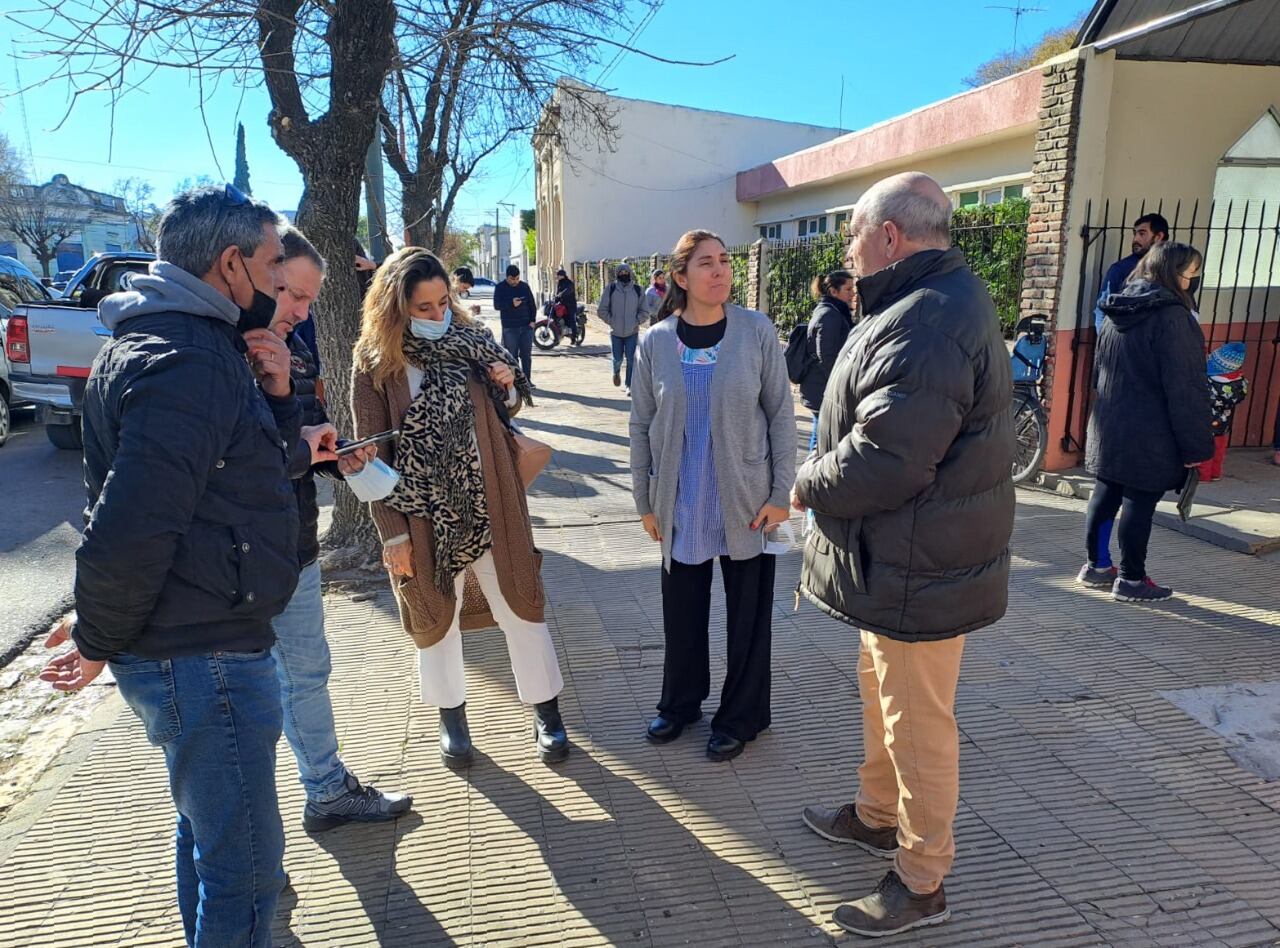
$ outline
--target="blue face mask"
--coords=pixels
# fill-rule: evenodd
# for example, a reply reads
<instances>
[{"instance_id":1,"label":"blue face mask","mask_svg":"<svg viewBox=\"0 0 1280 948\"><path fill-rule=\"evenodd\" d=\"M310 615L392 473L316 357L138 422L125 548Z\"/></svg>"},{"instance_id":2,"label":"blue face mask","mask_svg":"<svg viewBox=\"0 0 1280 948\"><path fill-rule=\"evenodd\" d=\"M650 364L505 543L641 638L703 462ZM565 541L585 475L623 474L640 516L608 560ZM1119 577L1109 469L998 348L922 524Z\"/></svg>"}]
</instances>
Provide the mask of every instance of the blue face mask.
<instances>
[{"instance_id":1,"label":"blue face mask","mask_svg":"<svg viewBox=\"0 0 1280 948\"><path fill-rule=\"evenodd\" d=\"M438 341L447 333L451 325L452 313L450 309L446 309L443 319L439 321L420 319L410 319L410 330L416 337L431 341Z\"/></svg>"}]
</instances>

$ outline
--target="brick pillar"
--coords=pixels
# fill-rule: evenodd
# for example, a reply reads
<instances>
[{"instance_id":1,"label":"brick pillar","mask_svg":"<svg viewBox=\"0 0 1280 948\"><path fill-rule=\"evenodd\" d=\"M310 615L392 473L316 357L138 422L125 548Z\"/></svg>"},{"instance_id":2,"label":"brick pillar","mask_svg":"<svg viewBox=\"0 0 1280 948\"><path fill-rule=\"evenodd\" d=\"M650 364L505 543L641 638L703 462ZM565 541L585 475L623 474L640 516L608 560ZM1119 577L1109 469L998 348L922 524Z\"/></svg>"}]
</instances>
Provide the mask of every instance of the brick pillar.
<instances>
[{"instance_id":1,"label":"brick pillar","mask_svg":"<svg viewBox=\"0 0 1280 948\"><path fill-rule=\"evenodd\" d=\"M766 239L760 238L751 244L748 263L747 290L747 308L767 313L768 297L768 264L769 248Z\"/></svg>"},{"instance_id":2,"label":"brick pillar","mask_svg":"<svg viewBox=\"0 0 1280 948\"><path fill-rule=\"evenodd\" d=\"M1061 295L1067 244L1068 200L1073 182L1084 71L1084 60L1077 59L1045 65L1030 194L1030 207L1024 276L1019 315L1045 318L1047 326L1048 352L1046 360L1044 389L1047 406L1051 412L1054 383L1057 319L1062 304Z\"/></svg>"}]
</instances>

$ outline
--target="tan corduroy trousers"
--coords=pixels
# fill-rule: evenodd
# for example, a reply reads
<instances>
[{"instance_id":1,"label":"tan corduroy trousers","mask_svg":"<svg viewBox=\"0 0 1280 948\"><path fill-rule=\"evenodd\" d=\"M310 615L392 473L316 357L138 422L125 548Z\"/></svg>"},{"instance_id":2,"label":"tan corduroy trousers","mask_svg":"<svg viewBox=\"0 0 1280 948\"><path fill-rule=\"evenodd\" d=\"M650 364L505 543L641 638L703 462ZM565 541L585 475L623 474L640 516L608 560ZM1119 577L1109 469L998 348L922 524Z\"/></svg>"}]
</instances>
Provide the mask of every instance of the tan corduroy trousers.
<instances>
[{"instance_id":1,"label":"tan corduroy trousers","mask_svg":"<svg viewBox=\"0 0 1280 948\"><path fill-rule=\"evenodd\" d=\"M899 847L894 863L899 876L911 891L924 895L936 890L950 869L955 853L953 826L958 802L959 748L954 705L964 645L964 635L940 641L908 643L862 631L857 672L862 703L865 758L859 770L860 785L856 803L857 817L872 828L897 827Z\"/></svg>"}]
</instances>

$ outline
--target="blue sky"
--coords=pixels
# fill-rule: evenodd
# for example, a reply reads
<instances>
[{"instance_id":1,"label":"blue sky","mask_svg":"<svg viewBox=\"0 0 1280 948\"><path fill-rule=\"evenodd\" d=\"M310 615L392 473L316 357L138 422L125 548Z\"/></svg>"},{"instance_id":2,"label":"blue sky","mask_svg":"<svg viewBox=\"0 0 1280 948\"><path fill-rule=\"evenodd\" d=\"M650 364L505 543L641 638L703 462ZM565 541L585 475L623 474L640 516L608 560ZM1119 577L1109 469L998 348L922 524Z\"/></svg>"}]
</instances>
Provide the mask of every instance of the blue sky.
<instances>
[{"instance_id":1,"label":"blue sky","mask_svg":"<svg viewBox=\"0 0 1280 948\"><path fill-rule=\"evenodd\" d=\"M636 41L642 47L669 58L707 61L733 55L730 61L707 69L662 65L632 53L623 57L602 84L618 95L821 125L841 125L840 90L844 79L842 128L857 129L965 89L961 80L983 61L1012 45L1013 13L974 0L668 0ZM201 118L198 90L179 73L160 74L124 99L115 112L113 138L109 102L104 96L82 99L59 129L69 96L65 84L50 84L25 94L25 127L14 74L13 50L22 51L13 23L0 17L0 131L24 151L29 126L34 168L44 181L58 171L89 187L107 191L118 177L137 176L152 181L159 196L167 197L182 178L204 174L220 180L233 175L236 121L245 123L253 192L279 209L295 209L303 189L295 164L275 146L265 123L269 105L264 90L224 85L212 95ZM493 155L461 195L453 222L467 229L493 219L496 201L532 207L531 150L522 140ZM1028 5L1045 10L1022 17L1020 45L1088 10L1090 0L1034 0ZM18 60L24 85L44 77L46 69L39 61ZM994 6L1012 6L1017 0L995 0ZM595 81L601 70L583 77Z\"/></svg>"}]
</instances>

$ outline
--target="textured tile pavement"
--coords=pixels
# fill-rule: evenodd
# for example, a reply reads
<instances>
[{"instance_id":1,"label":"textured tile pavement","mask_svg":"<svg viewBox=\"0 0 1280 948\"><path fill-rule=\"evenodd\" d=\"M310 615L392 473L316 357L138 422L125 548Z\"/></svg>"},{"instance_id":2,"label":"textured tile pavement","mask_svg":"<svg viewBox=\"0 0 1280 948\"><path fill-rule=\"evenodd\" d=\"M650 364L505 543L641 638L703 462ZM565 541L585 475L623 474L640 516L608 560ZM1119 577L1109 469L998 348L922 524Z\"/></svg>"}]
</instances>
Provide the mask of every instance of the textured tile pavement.
<instances>
[{"instance_id":1,"label":"textured tile pavement","mask_svg":"<svg viewBox=\"0 0 1280 948\"><path fill-rule=\"evenodd\" d=\"M291 882L276 921L276 943L342 946L815 945L856 942L828 921L837 903L870 890L887 864L811 835L798 820L802 805L851 799L860 752L854 632L791 602L799 556L780 562L775 613L773 728L731 765L704 759L705 721L676 743L657 749L640 737L659 690L662 650L657 553L636 525L628 497L626 402L609 383L607 360L595 334L584 352L537 357L534 378L542 392L526 428L556 445L556 460L530 493L551 604L549 616L567 682L562 701L575 752L555 771L538 764L530 742L531 717L516 698L501 634L483 631L466 636L470 717L480 757L468 776L449 773L437 761L434 714L416 701L412 648L397 626L389 593L360 604L335 594L326 603L335 663L332 690L344 757L365 780L415 792L418 812L393 826L349 827L312 839L301 831L302 794L283 743L279 771ZM1280 680L1280 613L1276 563L1234 554L1158 529L1152 562L1185 596L1160 608L1123 607L1072 585L1083 518L1080 503L1041 493L1020 494L1010 615L996 627L970 636L959 694L963 794L957 821L958 859L948 886L954 919L896 944L937 946L1272 945L1280 942L1280 782L1266 783L1234 764L1227 743L1160 698L1160 691L1240 681ZM162 762L127 712L106 729L0 867L0 946L177 945L182 942L172 891L169 805ZM714 674L723 674L723 609L713 615Z\"/></svg>"}]
</instances>

